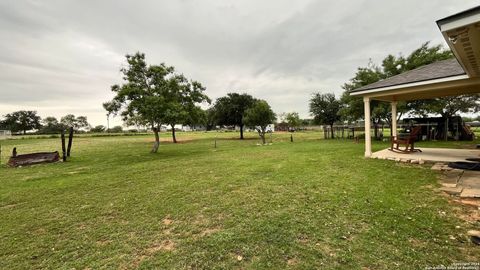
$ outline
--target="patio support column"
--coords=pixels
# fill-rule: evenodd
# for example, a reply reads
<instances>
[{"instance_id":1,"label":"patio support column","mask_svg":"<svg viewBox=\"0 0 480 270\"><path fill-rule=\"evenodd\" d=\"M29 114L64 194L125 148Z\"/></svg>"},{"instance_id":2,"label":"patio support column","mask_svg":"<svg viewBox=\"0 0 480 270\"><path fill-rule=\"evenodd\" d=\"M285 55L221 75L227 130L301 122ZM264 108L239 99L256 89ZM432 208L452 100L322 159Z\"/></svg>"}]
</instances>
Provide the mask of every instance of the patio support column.
<instances>
[{"instance_id":1,"label":"patio support column","mask_svg":"<svg viewBox=\"0 0 480 270\"><path fill-rule=\"evenodd\" d=\"M391 134L394 137L398 136L397 135L397 117L396 119L397 113L397 101L392 101L391 104L391 109L392 117L391 121L392 124L391 129L392 127Z\"/></svg>"},{"instance_id":2,"label":"patio support column","mask_svg":"<svg viewBox=\"0 0 480 270\"><path fill-rule=\"evenodd\" d=\"M370 157L372 153L371 146L371 134L370 129L371 131L370 120L371 119L370 112L370 99L369 97L365 97L363 98L364 102L364 109L365 129L365 157Z\"/></svg>"}]
</instances>

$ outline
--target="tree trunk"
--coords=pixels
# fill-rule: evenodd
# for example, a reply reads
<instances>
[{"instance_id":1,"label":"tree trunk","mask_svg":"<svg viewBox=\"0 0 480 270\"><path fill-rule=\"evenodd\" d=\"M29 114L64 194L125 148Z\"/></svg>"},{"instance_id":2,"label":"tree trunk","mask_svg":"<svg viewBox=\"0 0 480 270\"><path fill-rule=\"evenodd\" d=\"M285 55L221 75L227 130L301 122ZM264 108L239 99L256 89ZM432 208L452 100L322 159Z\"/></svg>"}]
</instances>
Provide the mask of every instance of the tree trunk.
<instances>
[{"instance_id":1,"label":"tree trunk","mask_svg":"<svg viewBox=\"0 0 480 270\"><path fill-rule=\"evenodd\" d=\"M155 142L151 151L151 153L157 153L159 146L160 141L159 140L159 129L157 127L153 127L152 129L154 133L155 137Z\"/></svg>"},{"instance_id":2,"label":"tree trunk","mask_svg":"<svg viewBox=\"0 0 480 270\"><path fill-rule=\"evenodd\" d=\"M448 133L449 127L449 123L448 119L449 120L448 116L444 119L446 119L445 121L444 136L445 141L448 141Z\"/></svg>"},{"instance_id":3,"label":"tree trunk","mask_svg":"<svg viewBox=\"0 0 480 270\"><path fill-rule=\"evenodd\" d=\"M26 130L23 130L23 135L26 135Z\"/></svg>"},{"instance_id":4,"label":"tree trunk","mask_svg":"<svg viewBox=\"0 0 480 270\"><path fill-rule=\"evenodd\" d=\"M172 138L174 143L177 143L175 132L175 125L171 125L172 129Z\"/></svg>"},{"instance_id":5,"label":"tree trunk","mask_svg":"<svg viewBox=\"0 0 480 270\"><path fill-rule=\"evenodd\" d=\"M240 126L240 139L243 140L244 139L243 132L244 125L242 124L238 125Z\"/></svg>"},{"instance_id":6,"label":"tree trunk","mask_svg":"<svg viewBox=\"0 0 480 270\"><path fill-rule=\"evenodd\" d=\"M266 143L265 135L266 131L266 128L261 127L261 129L259 131L260 136L262 140L262 144L265 145Z\"/></svg>"},{"instance_id":7,"label":"tree trunk","mask_svg":"<svg viewBox=\"0 0 480 270\"><path fill-rule=\"evenodd\" d=\"M262 141L262 144L266 145L264 144L266 144L265 133L265 129L259 128L261 129L257 128L256 129Z\"/></svg>"},{"instance_id":8,"label":"tree trunk","mask_svg":"<svg viewBox=\"0 0 480 270\"><path fill-rule=\"evenodd\" d=\"M333 124L330 125L331 131L331 139L334 139L335 138L334 133Z\"/></svg>"}]
</instances>

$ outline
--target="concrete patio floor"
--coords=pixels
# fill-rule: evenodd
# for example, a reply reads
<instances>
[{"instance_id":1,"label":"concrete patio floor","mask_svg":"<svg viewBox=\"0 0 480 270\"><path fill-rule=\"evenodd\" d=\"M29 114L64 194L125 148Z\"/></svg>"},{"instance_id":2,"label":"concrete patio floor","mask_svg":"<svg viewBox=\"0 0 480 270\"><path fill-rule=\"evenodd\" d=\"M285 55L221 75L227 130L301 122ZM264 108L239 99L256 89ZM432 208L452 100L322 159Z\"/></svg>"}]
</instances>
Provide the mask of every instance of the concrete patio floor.
<instances>
[{"instance_id":1,"label":"concrete patio floor","mask_svg":"<svg viewBox=\"0 0 480 270\"><path fill-rule=\"evenodd\" d=\"M466 161L465 158L480 158L480 149L460 149L438 148L419 148L423 152L417 152L405 154L403 153L397 153L386 149L372 153L372 158L393 160L410 162L414 163L433 162L445 162Z\"/></svg>"}]
</instances>

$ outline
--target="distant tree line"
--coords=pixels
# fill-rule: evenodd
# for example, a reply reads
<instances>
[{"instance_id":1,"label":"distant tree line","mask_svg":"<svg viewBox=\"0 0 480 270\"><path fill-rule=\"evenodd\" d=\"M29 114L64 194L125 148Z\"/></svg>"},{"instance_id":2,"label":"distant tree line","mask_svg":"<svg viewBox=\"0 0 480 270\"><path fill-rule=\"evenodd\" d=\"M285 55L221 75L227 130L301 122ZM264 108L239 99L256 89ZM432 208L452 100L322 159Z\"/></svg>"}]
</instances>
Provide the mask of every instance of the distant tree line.
<instances>
[{"instance_id":1,"label":"distant tree line","mask_svg":"<svg viewBox=\"0 0 480 270\"><path fill-rule=\"evenodd\" d=\"M48 116L43 119L38 115L36 111L27 111L21 110L4 115L0 122L0 129L10 130L15 133L20 133L25 134L29 131L33 130L38 134L53 134L58 133L71 127L77 132L81 130L89 130L90 126L86 116L81 116L75 117L72 113L61 117L60 121L56 118L52 116Z\"/></svg>"}]
</instances>

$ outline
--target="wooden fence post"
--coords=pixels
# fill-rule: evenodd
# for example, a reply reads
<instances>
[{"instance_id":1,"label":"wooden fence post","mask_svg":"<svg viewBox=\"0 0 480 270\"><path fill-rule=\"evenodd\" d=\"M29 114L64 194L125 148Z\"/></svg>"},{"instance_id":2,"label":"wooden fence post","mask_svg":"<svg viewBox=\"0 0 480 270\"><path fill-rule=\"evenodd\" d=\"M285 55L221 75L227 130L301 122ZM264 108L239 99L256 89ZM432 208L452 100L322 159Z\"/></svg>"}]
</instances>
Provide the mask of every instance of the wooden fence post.
<instances>
[{"instance_id":1,"label":"wooden fence post","mask_svg":"<svg viewBox=\"0 0 480 270\"><path fill-rule=\"evenodd\" d=\"M62 159L64 163L66 160L66 155L65 138L65 130L62 130L61 135L62 152Z\"/></svg>"},{"instance_id":2,"label":"wooden fence post","mask_svg":"<svg viewBox=\"0 0 480 270\"><path fill-rule=\"evenodd\" d=\"M67 157L70 157L71 148L72 144L73 136L73 127L70 127L69 132L68 144L67 151Z\"/></svg>"}]
</instances>

